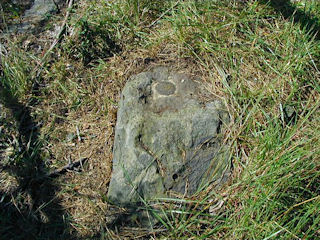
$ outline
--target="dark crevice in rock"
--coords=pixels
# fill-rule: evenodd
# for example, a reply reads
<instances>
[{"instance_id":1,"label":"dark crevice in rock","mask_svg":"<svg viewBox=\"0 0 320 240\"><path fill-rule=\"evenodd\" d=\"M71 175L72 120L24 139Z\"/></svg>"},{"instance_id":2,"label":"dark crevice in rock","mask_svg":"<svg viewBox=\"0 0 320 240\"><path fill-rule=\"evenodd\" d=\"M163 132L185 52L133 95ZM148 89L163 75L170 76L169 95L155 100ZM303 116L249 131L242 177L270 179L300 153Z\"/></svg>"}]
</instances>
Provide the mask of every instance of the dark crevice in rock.
<instances>
[{"instance_id":1,"label":"dark crevice in rock","mask_svg":"<svg viewBox=\"0 0 320 240\"><path fill-rule=\"evenodd\" d=\"M147 87L141 86L138 88L139 96L139 102L143 104L147 104L148 103L148 99L151 94L151 90L150 86L145 86Z\"/></svg>"},{"instance_id":2,"label":"dark crevice in rock","mask_svg":"<svg viewBox=\"0 0 320 240\"><path fill-rule=\"evenodd\" d=\"M172 178L174 181L178 178L178 174L174 174L173 173Z\"/></svg>"},{"instance_id":3,"label":"dark crevice in rock","mask_svg":"<svg viewBox=\"0 0 320 240\"><path fill-rule=\"evenodd\" d=\"M217 125L217 131L216 129L218 135L219 134L221 133L221 128L223 123L221 119L219 117L219 121Z\"/></svg>"}]
</instances>

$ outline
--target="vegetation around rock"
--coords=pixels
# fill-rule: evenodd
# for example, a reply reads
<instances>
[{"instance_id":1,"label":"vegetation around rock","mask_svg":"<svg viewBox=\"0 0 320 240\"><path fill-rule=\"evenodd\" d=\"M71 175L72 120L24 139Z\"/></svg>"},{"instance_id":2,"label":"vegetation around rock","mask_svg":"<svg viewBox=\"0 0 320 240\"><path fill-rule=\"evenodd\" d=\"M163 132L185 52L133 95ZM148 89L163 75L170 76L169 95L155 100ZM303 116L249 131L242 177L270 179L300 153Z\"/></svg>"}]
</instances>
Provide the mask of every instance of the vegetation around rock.
<instances>
[{"instance_id":1,"label":"vegetation around rock","mask_svg":"<svg viewBox=\"0 0 320 240\"><path fill-rule=\"evenodd\" d=\"M316 0L221 0L183 0L128 0L58 1L59 11L52 12L25 32L13 31L24 21L23 14L32 6L25 1L4 0L0 4L0 187L0 239L260 239L320 239L320 110L320 35L320 3ZM185 197L179 195L162 198L157 205L159 222L151 229L121 221L113 221L115 215L126 214L126 209L116 208L110 203L107 195L111 172L114 132L120 94L130 76L149 70L157 66L166 66L200 78L201 84L210 94L203 97L209 102L214 98L225 102L231 117L230 124L223 137L224 141L229 143L233 163L230 180L218 190L206 189Z\"/></svg>"}]
</instances>

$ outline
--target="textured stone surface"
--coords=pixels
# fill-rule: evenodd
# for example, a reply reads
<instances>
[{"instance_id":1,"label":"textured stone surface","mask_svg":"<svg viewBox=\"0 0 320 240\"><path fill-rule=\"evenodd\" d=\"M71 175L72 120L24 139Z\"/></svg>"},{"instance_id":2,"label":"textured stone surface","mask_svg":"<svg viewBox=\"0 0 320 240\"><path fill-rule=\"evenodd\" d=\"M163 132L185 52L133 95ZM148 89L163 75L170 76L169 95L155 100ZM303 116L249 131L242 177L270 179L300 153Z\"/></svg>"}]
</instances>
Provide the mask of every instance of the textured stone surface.
<instances>
[{"instance_id":1,"label":"textured stone surface","mask_svg":"<svg viewBox=\"0 0 320 240\"><path fill-rule=\"evenodd\" d=\"M17 24L14 24L10 26L9 27L10 32L20 32L22 33L27 32L31 32L37 29L40 22L46 19L49 15L58 11L58 7L62 7L64 1L60 0L17 0L13 2L24 8L26 8L23 15L20 20L21 23Z\"/></svg>"},{"instance_id":2,"label":"textured stone surface","mask_svg":"<svg viewBox=\"0 0 320 240\"><path fill-rule=\"evenodd\" d=\"M35 20L38 18L43 18L46 14L51 13L51 12L56 10L56 6L53 0L34 0L34 1L31 8L25 11L24 17L31 17L35 19Z\"/></svg>"},{"instance_id":3,"label":"textured stone surface","mask_svg":"<svg viewBox=\"0 0 320 240\"><path fill-rule=\"evenodd\" d=\"M229 168L229 161L224 147L221 143L221 133L224 123L228 122L228 115L220 102L216 101L203 104L199 99L199 88L197 83L184 74L172 72L167 68L159 67L149 72L139 74L130 79L123 91L120 103L115 134L113 166L113 171L108 193L108 197L114 204L129 206L141 202L142 199L147 200L166 195L169 190L181 193L193 194L199 189L215 181L221 180Z\"/></svg>"}]
</instances>

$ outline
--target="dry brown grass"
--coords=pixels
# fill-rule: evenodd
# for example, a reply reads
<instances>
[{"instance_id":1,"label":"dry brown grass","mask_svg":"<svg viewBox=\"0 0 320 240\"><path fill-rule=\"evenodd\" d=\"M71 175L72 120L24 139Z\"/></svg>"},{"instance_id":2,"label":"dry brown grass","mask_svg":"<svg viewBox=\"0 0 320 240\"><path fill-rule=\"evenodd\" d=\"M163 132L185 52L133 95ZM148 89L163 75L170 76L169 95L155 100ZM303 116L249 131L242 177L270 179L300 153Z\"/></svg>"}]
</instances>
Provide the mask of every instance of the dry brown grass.
<instances>
[{"instance_id":1,"label":"dry brown grass","mask_svg":"<svg viewBox=\"0 0 320 240\"><path fill-rule=\"evenodd\" d=\"M66 39L54 53L51 60L42 72L40 90L35 97L40 99L38 103L28 107L33 111L35 121L41 122L40 135L46 140L42 150L44 156L50 160L46 163L51 171L84 157L89 159L78 171L70 171L55 180L59 190L55 193L64 211L63 215L70 226L66 229L74 238L83 239L103 235L113 239L130 239L141 237L157 238L164 230L160 228L152 233L145 229L122 226L108 228L107 216L112 212L106 198L112 167L112 150L117 107L122 89L131 76L159 65L166 65L176 70L186 72L200 81L209 94L203 98L208 101L214 98L221 98L228 107L231 117L231 124L224 138L229 141L234 159L232 176L229 183L219 192L219 197L225 199L225 204L220 208L222 217L227 211L232 222L226 222L218 232L216 236L233 239L228 229L232 225L239 233L239 239L244 228L240 223L244 215L255 215L262 206L251 206L257 209L253 214L247 206L258 200L262 191L247 179L253 173L256 178L261 177L271 169L273 165L256 169L257 163L264 146L264 132L272 131L281 115L280 104L291 103L302 109L299 113L302 120L308 113L307 109L311 109L318 104L319 94L310 83L302 83L301 76L310 80L309 75L304 73L300 76L295 71L295 63L299 63L314 73L314 78L319 78L319 73L305 63L309 61L304 44L308 44L307 37L301 45L298 38L306 36L290 22L281 17L261 17L265 9L261 7L252 7L256 1L240 1L236 4L222 3L218 11L204 11L200 17L194 14L192 5L187 1L175 6L176 11L150 28L145 27L153 19L147 14L144 21L131 27L135 30L128 33L123 30L128 26L126 16L120 16L119 39L122 50L113 56L84 65L80 58L71 54L75 48L81 46L78 36L80 31L76 24L82 17L88 17L92 22L92 27L98 25L99 18L104 19L103 7L89 10L92 6L87 1L80 1L72 20L68 26ZM20 39L22 48L26 51L34 51L34 61L42 57L53 38L46 33L40 36ZM315 116L307 126L303 125L292 138L297 144L288 149L284 148L277 158L280 159L300 144L299 140L314 136L312 129L317 129L318 122ZM19 187L16 177L7 172L1 172L1 191L11 194ZM210 201L205 200L200 209L199 203L191 203L188 210L196 212L206 212L217 200ZM202 233L211 231L210 226L203 230L196 218L188 226L188 231ZM25 192L21 201L32 210L33 199ZM276 146L265 153L265 158L271 163L273 154L278 154ZM211 189L185 200L205 199ZM167 210L179 208L178 204L162 203L161 207ZM130 17L135 15L134 8L127 9L120 4ZM147 39L141 40L135 34L140 31L147 35ZM255 10L250 12L243 11L247 16L240 15L243 6ZM293 128L283 123L283 130L283 135ZM275 231L272 221L262 220ZM171 222L180 228L179 218ZM88 15L86 11L93 11L97 16ZM176 236L174 227L170 236ZM117 9L110 15L117 16ZM47 210L53 210L49 203ZM180 28L181 21L186 21ZM31 94L24 96L27 100ZM182 236L183 230L177 236Z\"/></svg>"}]
</instances>

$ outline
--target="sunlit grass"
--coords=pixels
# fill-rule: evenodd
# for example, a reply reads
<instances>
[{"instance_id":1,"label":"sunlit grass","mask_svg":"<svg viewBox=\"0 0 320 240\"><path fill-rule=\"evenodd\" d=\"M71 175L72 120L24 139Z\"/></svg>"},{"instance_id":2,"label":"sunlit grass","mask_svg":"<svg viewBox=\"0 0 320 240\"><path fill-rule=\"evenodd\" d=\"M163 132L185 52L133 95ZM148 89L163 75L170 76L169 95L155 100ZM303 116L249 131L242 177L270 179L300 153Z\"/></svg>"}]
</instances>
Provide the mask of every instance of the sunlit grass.
<instances>
[{"instance_id":1,"label":"sunlit grass","mask_svg":"<svg viewBox=\"0 0 320 240\"><path fill-rule=\"evenodd\" d=\"M283 16L264 1L193 1L141 1L137 0L119 1L80 1L72 14L67 34L38 79L39 89L36 96L32 89L35 80L30 73L37 64L36 57L29 53L17 49L2 58L2 68L1 83L8 93L24 103L35 97L40 102L32 108L36 120L43 123L39 132L46 140L39 150L42 155L50 155L49 168L60 167L79 157L92 156L84 172L61 177L61 193L59 197L67 211L67 217L70 222L70 232L81 238L101 235L102 239L129 234L124 228L123 232L109 228L106 218L110 207L105 199L111 168L113 129L115 124L117 107L121 90L131 75L157 65L167 64L200 77L209 92L226 103L232 119L224 139L229 143L233 164L232 175L229 182L219 190L207 190L183 199L175 198L157 199L156 203L144 206L158 219L158 224L153 227L156 237L166 239L320 239L319 225L320 221L320 146L319 111L320 103L319 40L306 25ZM291 1L292 5L315 18L320 10L320 6L317 1Z\"/></svg>"}]
</instances>

